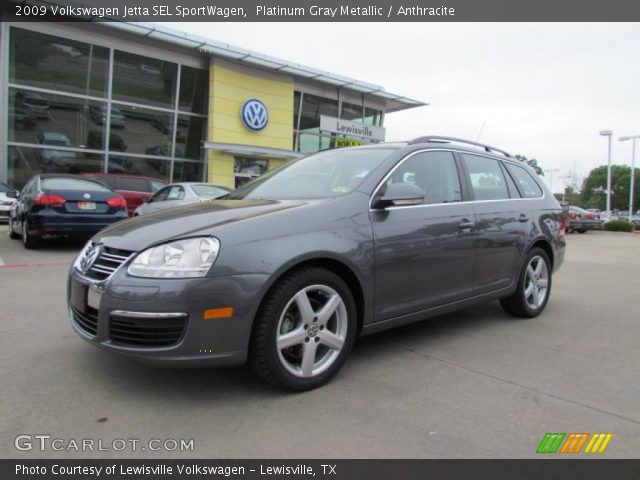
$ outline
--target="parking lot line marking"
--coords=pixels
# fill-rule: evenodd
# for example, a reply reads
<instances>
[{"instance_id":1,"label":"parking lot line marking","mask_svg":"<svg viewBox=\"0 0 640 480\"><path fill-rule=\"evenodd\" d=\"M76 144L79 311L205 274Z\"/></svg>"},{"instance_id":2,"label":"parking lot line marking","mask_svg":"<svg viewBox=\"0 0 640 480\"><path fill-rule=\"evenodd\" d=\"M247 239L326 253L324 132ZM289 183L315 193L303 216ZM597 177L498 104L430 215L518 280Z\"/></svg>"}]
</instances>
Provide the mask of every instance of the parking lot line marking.
<instances>
[{"instance_id":1,"label":"parking lot line marking","mask_svg":"<svg viewBox=\"0 0 640 480\"><path fill-rule=\"evenodd\" d=\"M3 264L5 263L0 264L0 269L5 268L24 268L43 267L64 266L68 266L70 262L52 262L50 263L41 263L19 264Z\"/></svg>"}]
</instances>

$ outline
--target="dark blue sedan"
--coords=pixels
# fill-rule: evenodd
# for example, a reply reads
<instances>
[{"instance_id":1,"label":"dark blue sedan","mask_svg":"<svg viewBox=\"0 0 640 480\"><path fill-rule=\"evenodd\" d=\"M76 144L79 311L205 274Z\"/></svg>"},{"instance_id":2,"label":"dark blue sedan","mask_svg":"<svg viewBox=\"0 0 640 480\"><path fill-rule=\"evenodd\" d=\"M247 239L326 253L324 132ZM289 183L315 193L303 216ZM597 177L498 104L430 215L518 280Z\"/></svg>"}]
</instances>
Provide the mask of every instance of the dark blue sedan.
<instances>
[{"instance_id":1,"label":"dark blue sedan","mask_svg":"<svg viewBox=\"0 0 640 480\"><path fill-rule=\"evenodd\" d=\"M78 175L66 175L42 174L32 177L22 191L17 202L12 208L9 221L9 234L12 239L22 238L25 248L32 249L37 247L41 239L58 236L68 236L85 237L90 236L116 221L128 218L125 199L120 195L101 183Z\"/></svg>"}]
</instances>

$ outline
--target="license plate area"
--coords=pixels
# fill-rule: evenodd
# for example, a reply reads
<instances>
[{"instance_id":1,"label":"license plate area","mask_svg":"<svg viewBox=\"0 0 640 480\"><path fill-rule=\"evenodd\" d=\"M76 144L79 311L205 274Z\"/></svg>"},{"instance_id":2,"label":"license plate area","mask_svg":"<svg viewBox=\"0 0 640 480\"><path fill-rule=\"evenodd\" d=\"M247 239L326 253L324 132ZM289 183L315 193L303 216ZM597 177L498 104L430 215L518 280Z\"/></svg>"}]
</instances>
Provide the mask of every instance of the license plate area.
<instances>
[{"instance_id":1,"label":"license plate area","mask_svg":"<svg viewBox=\"0 0 640 480\"><path fill-rule=\"evenodd\" d=\"M89 211L97 210L96 209L96 204L95 202L81 201L77 203L78 210Z\"/></svg>"}]
</instances>

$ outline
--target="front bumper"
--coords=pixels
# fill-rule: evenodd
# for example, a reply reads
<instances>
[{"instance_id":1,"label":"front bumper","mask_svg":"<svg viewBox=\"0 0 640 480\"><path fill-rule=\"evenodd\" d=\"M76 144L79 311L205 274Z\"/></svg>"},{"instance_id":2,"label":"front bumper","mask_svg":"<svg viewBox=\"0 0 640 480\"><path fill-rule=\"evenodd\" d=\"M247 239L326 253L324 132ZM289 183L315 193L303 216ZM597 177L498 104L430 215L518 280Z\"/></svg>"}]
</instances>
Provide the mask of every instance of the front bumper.
<instances>
[{"instance_id":1,"label":"front bumper","mask_svg":"<svg viewBox=\"0 0 640 480\"><path fill-rule=\"evenodd\" d=\"M183 279L144 279L127 276L124 265L105 281L95 281L78 272L72 266L68 283L68 308L71 325L79 336L98 347L150 363L169 365L208 366L238 365L246 361L250 335L253 321L263 289L268 279L268 275L241 275L213 278ZM204 319L204 310L233 307L232 317L209 320ZM92 295L94 305L97 297L98 308L94 309L87 304L89 288L100 293ZM123 340L122 327L128 332L142 332L143 338L131 340L131 334ZM159 346L155 340L149 347L143 343L150 337L159 338L172 343ZM117 311L133 312L147 318L126 318L131 314ZM171 314L169 320L162 320L158 313ZM150 335L151 331L158 332L158 336ZM182 321L175 315L182 315ZM169 330L164 322L169 322Z\"/></svg>"}]
</instances>

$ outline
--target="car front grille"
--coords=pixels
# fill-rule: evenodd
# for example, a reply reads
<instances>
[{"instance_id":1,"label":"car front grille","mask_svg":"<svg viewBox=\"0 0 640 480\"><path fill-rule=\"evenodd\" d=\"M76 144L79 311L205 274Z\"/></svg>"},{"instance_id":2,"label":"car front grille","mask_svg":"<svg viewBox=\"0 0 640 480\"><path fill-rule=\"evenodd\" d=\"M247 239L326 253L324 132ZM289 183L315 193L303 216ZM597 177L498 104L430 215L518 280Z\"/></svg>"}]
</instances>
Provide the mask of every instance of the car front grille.
<instances>
[{"instance_id":1,"label":"car front grille","mask_svg":"<svg viewBox=\"0 0 640 480\"><path fill-rule=\"evenodd\" d=\"M111 276L133 253L129 251L103 247L99 256L89 270L85 275L96 280L104 280Z\"/></svg>"},{"instance_id":2,"label":"car front grille","mask_svg":"<svg viewBox=\"0 0 640 480\"><path fill-rule=\"evenodd\" d=\"M95 336L97 332L98 316L97 310L87 307L86 312L82 312L74 307L71 307L73 319L76 325L82 330L92 336Z\"/></svg>"},{"instance_id":3,"label":"car front grille","mask_svg":"<svg viewBox=\"0 0 640 480\"><path fill-rule=\"evenodd\" d=\"M187 319L185 315L166 318L136 318L112 313L110 317L110 337L112 342L119 344L129 346L153 348L154 347L165 347L173 345L179 342L183 335L186 325Z\"/></svg>"}]
</instances>

